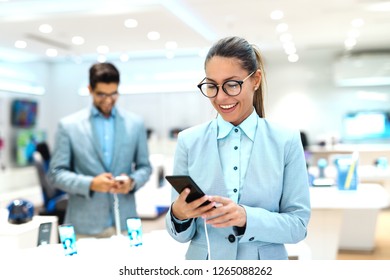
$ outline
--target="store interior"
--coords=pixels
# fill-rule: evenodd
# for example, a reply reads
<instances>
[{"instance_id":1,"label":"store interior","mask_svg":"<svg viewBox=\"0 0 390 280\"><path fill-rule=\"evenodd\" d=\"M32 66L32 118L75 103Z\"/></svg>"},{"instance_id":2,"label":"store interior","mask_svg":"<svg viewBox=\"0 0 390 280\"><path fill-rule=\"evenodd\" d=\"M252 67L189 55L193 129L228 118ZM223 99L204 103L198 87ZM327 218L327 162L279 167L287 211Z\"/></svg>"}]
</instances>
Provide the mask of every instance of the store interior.
<instances>
[{"instance_id":1,"label":"store interior","mask_svg":"<svg viewBox=\"0 0 390 280\"><path fill-rule=\"evenodd\" d=\"M45 221L53 222L50 244L58 244L56 228L62 220L51 220L51 215L44 216L43 180L32 154L40 142L45 142L52 150L58 122L62 117L90 105L91 99L88 93L88 69L93 63L107 61L114 63L121 73L120 94L117 105L143 117L148 131L148 144L153 171L149 181L136 195L138 213L142 220L146 240L165 229L164 214L170 204L171 187L162 176L172 173L177 132L215 118L216 113L209 101L201 95L196 86L204 77L204 55L213 42L224 36L238 35L259 46L265 59L267 90L264 102L267 119L301 131L309 173L313 215L306 240L288 248L292 259L390 259L390 83L390 16L390 1L322 1L314 6L309 0L289 1L245 0L238 2L220 0L206 1L189 0L183 1L57 1L55 7L47 0L0 0L0 245L8 252L32 253L37 243L39 225ZM36 216L43 216L22 225L9 225L6 208L15 198L32 202ZM338 186L339 167L335 160L345 157L353 158L354 153L359 155L355 168L356 189L340 190ZM43 26L52 31L39 30ZM176 245L167 239L167 244Z\"/></svg>"}]
</instances>

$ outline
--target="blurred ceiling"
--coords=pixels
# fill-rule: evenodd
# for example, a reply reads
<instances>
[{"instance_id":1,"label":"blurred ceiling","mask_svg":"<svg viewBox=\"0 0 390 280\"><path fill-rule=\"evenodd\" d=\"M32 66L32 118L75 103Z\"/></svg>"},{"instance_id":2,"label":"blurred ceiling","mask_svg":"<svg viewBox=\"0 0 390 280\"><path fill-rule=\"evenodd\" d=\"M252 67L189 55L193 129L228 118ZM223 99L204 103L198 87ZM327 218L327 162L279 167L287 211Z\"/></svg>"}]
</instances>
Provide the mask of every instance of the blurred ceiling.
<instances>
[{"instance_id":1,"label":"blurred ceiling","mask_svg":"<svg viewBox=\"0 0 390 280\"><path fill-rule=\"evenodd\" d=\"M18 62L40 60L71 60L80 61L88 59L122 58L164 56L196 55L208 49L213 42L222 37L232 35L239 35L258 45L263 51L286 57L291 54L302 58L307 51L318 50L328 51L333 53L373 51L388 51L390 44L390 1L370 0L330 0L324 1L302 0L242 0L238 1L220 0L0 0L0 61ZM42 33L39 29L42 24L50 25L52 29L50 33ZM125 27L126 19L128 24L136 23L136 27ZM149 32L158 38L147 39ZM274 14L275 19L270 18L273 11L280 11ZM15 47L16 41L19 48Z\"/></svg>"}]
</instances>

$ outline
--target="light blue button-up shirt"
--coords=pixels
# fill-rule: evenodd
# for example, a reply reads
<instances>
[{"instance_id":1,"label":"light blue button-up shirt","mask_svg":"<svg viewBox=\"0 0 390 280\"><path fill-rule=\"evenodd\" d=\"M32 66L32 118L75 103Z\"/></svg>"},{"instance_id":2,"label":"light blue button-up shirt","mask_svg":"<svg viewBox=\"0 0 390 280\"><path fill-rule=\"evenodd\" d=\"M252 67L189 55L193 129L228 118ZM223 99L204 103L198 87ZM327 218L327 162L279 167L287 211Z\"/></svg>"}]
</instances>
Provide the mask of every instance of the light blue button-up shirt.
<instances>
[{"instance_id":1,"label":"light blue button-up shirt","mask_svg":"<svg viewBox=\"0 0 390 280\"><path fill-rule=\"evenodd\" d=\"M257 127L257 114L255 110L253 110L252 114L237 127L230 123L225 121L219 114L217 118L218 132L217 139L221 165L223 170L225 185L226 183L229 198L238 204L243 183L245 178L254 141Z\"/></svg>"},{"instance_id":2,"label":"light blue button-up shirt","mask_svg":"<svg viewBox=\"0 0 390 280\"><path fill-rule=\"evenodd\" d=\"M92 123L97 134L99 144L101 148L102 153L105 165L108 169L110 167L113 155L114 143L114 130L116 113L116 109L113 108L109 117L105 117L94 105L92 108L92 115L93 119Z\"/></svg>"}]
</instances>

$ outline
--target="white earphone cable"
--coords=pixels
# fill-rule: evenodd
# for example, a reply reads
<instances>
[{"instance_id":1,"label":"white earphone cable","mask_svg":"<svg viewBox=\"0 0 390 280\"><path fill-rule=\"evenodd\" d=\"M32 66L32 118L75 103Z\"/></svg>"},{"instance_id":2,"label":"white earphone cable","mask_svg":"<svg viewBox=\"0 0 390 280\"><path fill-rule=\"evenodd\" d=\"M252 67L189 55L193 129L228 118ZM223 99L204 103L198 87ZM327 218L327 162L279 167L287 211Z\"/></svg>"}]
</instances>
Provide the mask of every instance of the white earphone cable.
<instances>
[{"instance_id":1,"label":"white earphone cable","mask_svg":"<svg viewBox=\"0 0 390 280\"><path fill-rule=\"evenodd\" d=\"M206 221L206 219L204 219L204 227L206 239L208 252L208 260L211 260L211 255L210 244L209 239L207 226Z\"/></svg>"},{"instance_id":2,"label":"white earphone cable","mask_svg":"<svg viewBox=\"0 0 390 280\"><path fill-rule=\"evenodd\" d=\"M115 219L116 233L118 236L121 235L120 215L119 210L119 201L118 196L115 192L113 195L114 201L114 211Z\"/></svg>"}]
</instances>

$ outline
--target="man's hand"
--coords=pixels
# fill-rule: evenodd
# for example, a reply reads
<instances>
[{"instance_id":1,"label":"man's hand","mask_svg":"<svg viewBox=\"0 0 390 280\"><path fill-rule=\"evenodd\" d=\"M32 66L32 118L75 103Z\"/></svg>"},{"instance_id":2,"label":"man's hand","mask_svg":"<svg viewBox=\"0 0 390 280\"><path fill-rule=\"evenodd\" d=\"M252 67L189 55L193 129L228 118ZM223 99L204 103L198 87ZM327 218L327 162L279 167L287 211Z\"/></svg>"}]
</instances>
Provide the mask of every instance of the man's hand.
<instances>
[{"instance_id":1,"label":"man's hand","mask_svg":"<svg viewBox=\"0 0 390 280\"><path fill-rule=\"evenodd\" d=\"M110 192L113 193L117 193L126 194L133 190L135 186L135 183L133 179L124 174L121 174L120 179L121 180L118 180L114 178L114 184L113 188L111 188Z\"/></svg>"},{"instance_id":2,"label":"man's hand","mask_svg":"<svg viewBox=\"0 0 390 280\"><path fill-rule=\"evenodd\" d=\"M101 192L108 192L115 186L115 182L111 173L103 173L93 178L90 188L92 191Z\"/></svg>"}]
</instances>

